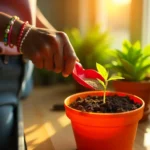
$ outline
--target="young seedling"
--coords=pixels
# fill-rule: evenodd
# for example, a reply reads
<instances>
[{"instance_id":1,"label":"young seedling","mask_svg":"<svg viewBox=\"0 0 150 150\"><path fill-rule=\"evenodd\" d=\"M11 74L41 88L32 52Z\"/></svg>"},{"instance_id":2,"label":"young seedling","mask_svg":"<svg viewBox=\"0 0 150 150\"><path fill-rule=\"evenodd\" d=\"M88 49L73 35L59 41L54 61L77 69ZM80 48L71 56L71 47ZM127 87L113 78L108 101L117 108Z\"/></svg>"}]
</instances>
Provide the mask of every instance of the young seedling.
<instances>
[{"instance_id":1,"label":"young seedling","mask_svg":"<svg viewBox=\"0 0 150 150\"><path fill-rule=\"evenodd\" d=\"M96 67L98 72L104 79L104 81L103 81L99 79L97 79L103 87L104 89L103 103L106 103L106 92L108 84L108 81L116 80L121 79L125 79L123 77L119 76L114 76L114 75L110 77L109 78L109 73L103 66L98 63L96 63Z\"/></svg>"}]
</instances>

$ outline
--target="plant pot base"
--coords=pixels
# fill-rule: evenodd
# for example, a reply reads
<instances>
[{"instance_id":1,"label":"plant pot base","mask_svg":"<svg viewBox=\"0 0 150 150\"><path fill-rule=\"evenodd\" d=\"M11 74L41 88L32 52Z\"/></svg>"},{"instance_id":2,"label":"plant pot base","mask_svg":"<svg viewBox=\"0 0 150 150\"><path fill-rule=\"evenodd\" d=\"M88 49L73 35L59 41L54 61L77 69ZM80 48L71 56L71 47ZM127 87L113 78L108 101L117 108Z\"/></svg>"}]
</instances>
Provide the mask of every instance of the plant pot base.
<instances>
[{"instance_id":1,"label":"plant pot base","mask_svg":"<svg viewBox=\"0 0 150 150\"><path fill-rule=\"evenodd\" d=\"M147 121L148 119L148 117L150 113L150 105L149 105L147 110L145 111L144 112L142 119L141 118L140 122Z\"/></svg>"}]
</instances>

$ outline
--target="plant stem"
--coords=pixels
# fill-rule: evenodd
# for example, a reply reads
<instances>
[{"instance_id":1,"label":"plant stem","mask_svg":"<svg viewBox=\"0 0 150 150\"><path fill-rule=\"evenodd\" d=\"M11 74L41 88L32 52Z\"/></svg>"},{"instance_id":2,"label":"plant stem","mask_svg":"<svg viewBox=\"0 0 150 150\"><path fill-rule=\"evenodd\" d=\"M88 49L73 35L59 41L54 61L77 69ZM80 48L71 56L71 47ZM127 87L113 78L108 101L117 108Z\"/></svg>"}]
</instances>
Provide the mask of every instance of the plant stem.
<instances>
[{"instance_id":1,"label":"plant stem","mask_svg":"<svg viewBox=\"0 0 150 150\"><path fill-rule=\"evenodd\" d=\"M105 81L104 88L103 103L105 104L106 102L106 91L108 83L108 81Z\"/></svg>"},{"instance_id":2,"label":"plant stem","mask_svg":"<svg viewBox=\"0 0 150 150\"><path fill-rule=\"evenodd\" d=\"M104 92L103 99L103 103L106 103L106 87L104 87Z\"/></svg>"}]
</instances>

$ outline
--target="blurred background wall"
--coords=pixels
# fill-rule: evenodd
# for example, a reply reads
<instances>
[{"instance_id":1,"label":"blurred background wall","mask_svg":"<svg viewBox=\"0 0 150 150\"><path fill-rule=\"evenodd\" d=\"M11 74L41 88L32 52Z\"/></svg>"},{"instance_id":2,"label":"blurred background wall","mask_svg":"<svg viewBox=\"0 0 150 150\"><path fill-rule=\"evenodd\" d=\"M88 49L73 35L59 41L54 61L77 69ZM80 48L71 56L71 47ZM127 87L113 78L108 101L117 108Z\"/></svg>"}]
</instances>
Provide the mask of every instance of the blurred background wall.
<instances>
[{"instance_id":1,"label":"blurred background wall","mask_svg":"<svg viewBox=\"0 0 150 150\"><path fill-rule=\"evenodd\" d=\"M129 38L129 20L130 14L131 0L123 0L122 3L118 0L43 0L38 0L38 5L41 10L45 16L53 25L53 26L59 30L63 30L66 28L79 28L82 33L86 32L87 29L95 24L101 24L102 27L103 25L103 29L108 30L115 36L119 36L125 38ZM117 40L118 46L122 39L118 38L120 39L119 43ZM142 0L137 0L140 1Z\"/></svg>"},{"instance_id":2,"label":"blurred background wall","mask_svg":"<svg viewBox=\"0 0 150 150\"><path fill-rule=\"evenodd\" d=\"M143 23L146 19L144 15L148 17L146 10L148 9L149 1L147 0L37 0L38 4L39 7L47 19L59 30L64 30L64 28L70 28L74 27L79 28L82 32L86 32L86 29L91 26L98 23L104 26L103 27L103 28L108 30L112 33L115 34L115 38L117 36L121 37L120 33L125 38L130 38L133 42L137 40L142 40L143 32L142 27ZM117 41L117 43L119 42L121 41Z\"/></svg>"},{"instance_id":3,"label":"blurred background wall","mask_svg":"<svg viewBox=\"0 0 150 150\"><path fill-rule=\"evenodd\" d=\"M63 30L66 27L79 27L79 1L81 0L43 0L38 0L38 5L41 10L45 16L53 25L54 26L59 30Z\"/></svg>"},{"instance_id":4,"label":"blurred background wall","mask_svg":"<svg viewBox=\"0 0 150 150\"><path fill-rule=\"evenodd\" d=\"M95 12L96 14L96 1L98 0L43 0L38 0L38 6L44 14L47 19L59 30L63 30L64 28L68 28L75 27L80 28L84 30L83 28L85 28L91 25L95 24L96 18Z\"/></svg>"}]
</instances>

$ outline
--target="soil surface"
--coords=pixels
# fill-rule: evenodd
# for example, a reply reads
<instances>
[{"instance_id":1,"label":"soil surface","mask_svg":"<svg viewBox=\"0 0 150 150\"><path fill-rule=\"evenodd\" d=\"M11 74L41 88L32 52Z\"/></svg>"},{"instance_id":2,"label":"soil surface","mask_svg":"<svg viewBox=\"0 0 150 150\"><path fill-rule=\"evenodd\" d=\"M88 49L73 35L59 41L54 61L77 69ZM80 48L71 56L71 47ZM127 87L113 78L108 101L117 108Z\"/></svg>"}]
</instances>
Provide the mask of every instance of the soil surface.
<instances>
[{"instance_id":1,"label":"soil surface","mask_svg":"<svg viewBox=\"0 0 150 150\"><path fill-rule=\"evenodd\" d=\"M103 96L88 96L84 98L77 98L77 100L73 102L70 106L71 107L78 110L86 112L103 113L114 113L125 112L137 109L137 108L141 107L142 104L136 103L127 96L121 97L117 95L112 95L114 96L107 96L106 99L106 103L103 103Z\"/></svg>"}]
</instances>

